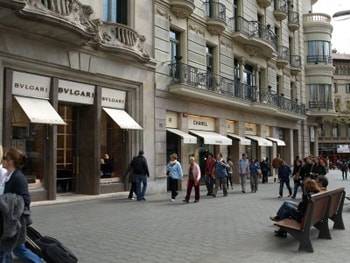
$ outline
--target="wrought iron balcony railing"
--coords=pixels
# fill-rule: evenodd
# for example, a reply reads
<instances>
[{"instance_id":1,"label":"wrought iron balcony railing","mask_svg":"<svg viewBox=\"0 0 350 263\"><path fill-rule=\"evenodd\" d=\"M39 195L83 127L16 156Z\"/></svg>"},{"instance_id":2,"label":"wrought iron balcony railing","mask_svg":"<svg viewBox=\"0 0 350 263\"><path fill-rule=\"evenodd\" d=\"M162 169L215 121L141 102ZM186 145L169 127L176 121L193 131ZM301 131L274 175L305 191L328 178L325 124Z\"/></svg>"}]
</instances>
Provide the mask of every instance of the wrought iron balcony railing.
<instances>
[{"instance_id":1,"label":"wrought iron balcony railing","mask_svg":"<svg viewBox=\"0 0 350 263\"><path fill-rule=\"evenodd\" d=\"M226 6L223 4L218 2L212 1L206 1L205 3L204 1L205 13L206 17L216 20L220 20L224 22L226 22Z\"/></svg>"},{"instance_id":2,"label":"wrought iron balcony railing","mask_svg":"<svg viewBox=\"0 0 350 263\"><path fill-rule=\"evenodd\" d=\"M333 109L333 102L331 101L309 101L309 108L314 110L315 109L325 110L329 110Z\"/></svg>"},{"instance_id":3,"label":"wrought iron balcony railing","mask_svg":"<svg viewBox=\"0 0 350 263\"><path fill-rule=\"evenodd\" d=\"M248 102L264 104L279 108L280 110L303 115L305 114L305 105L299 104L296 100L294 101L274 93L269 90L265 92L259 92L255 86L248 85L240 82L217 75L207 71L196 68L192 66L177 62L170 64L170 75L172 79L172 84L180 84L185 85L202 90L204 90L228 97L240 99Z\"/></svg>"},{"instance_id":4,"label":"wrought iron balcony railing","mask_svg":"<svg viewBox=\"0 0 350 263\"><path fill-rule=\"evenodd\" d=\"M270 27L262 24L257 21L249 21L243 17L240 16L235 18L230 18L231 31L235 32L239 32L249 37L253 38L257 38L262 40L273 46L274 49L277 49L278 38L276 34L270 29Z\"/></svg>"},{"instance_id":5,"label":"wrought iron balcony railing","mask_svg":"<svg viewBox=\"0 0 350 263\"><path fill-rule=\"evenodd\" d=\"M319 63L332 64L332 58L331 56L323 55L308 55L307 58L307 62L309 63L313 63L317 64Z\"/></svg>"}]
</instances>

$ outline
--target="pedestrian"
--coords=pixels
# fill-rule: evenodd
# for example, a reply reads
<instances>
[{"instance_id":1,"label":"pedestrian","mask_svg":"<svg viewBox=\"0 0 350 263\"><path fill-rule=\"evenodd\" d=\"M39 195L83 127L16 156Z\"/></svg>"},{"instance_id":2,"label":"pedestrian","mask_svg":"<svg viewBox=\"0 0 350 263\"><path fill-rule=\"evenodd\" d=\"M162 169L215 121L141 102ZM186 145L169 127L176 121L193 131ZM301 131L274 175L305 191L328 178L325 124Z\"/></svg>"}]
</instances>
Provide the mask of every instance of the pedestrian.
<instances>
[{"instance_id":1,"label":"pedestrian","mask_svg":"<svg viewBox=\"0 0 350 263\"><path fill-rule=\"evenodd\" d=\"M227 188L229 188L229 184L230 184L232 191L233 189L233 177L234 165L231 159L229 158L228 157L227 162L228 166L229 164L228 173Z\"/></svg>"},{"instance_id":2,"label":"pedestrian","mask_svg":"<svg viewBox=\"0 0 350 263\"><path fill-rule=\"evenodd\" d=\"M208 156L205 163L205 181L207 189L207 196L211 196L213 193L214 180L213 176L213 172L215 164L215 160L212 153L208 153Z\"/></svg>"},{"instance_id":3,"label":"pedestrian","mask_svg":"<svg viewBox=\"0 0 350 263\"><path fill-rule=\"evenodd\" d=\"M252 193L256 193L258 189L258 177L261 171L259 162L257 161L259 160L252 160L249 167L250 175L250 181L251 191Z\"/></svg>"},{"instance_id":4,"label":"pedestrian","mask_svg":"<svg viewBox=\"0 0 350 263\"><path fill-rule=\"evenodd\" d=\"M173 202L174 202L176 197L178 194L178 187L179 181L181 181L183 177L183 173L182 168L180 162L176 159L178 159L178 157L176 153L175 153L170 156L170 161L167 166L167 174L169 178L169 184L171 192L171 197L170 201Z\"/></svg>"},{"instance_id":5,"label":"pedestrian","mask_svg":"<svg viewBox=\"0 0 350 263\"><path fill-rule=\"evenodd\" d=\"M275 184L277 182L278 172L279 167L282 165L282 161L283 161L281 158L280 154L277 154L277 157L272 160L273 174L273 179Z\"/></svg>"},{"instance_id":6,"label":"pedestrian","mask_svg":"<svg viewBox=\"0 0 350 263\"><path fill-rule=\"evenodd\" d=\"M135 181L136 185L136 189L137 201L146 201L145 196L145 195L147 188L147 177L149 177L149 171L147 161L145 157L144 156L144 151L140 149L138 156L134 157L130 165L132 173L132 180Z\"/></svg>"},{"instance_id":7,"label":"pedestrian","mask_svg":"<svg viewBox=\"0 0 350 263\"><path fill-rule=\"evenodd\" d=\"M312 160L311 157L305 157L304 159L304 163L301 168L300 172L300 176L303 178L303 182L304 181L309 178L311 178L311 173L314 165Z\"/></svg>"},{"instance_id":8,"label":"pedestrian","mask_svg":"<svg viewBox=\"0 0 350 263\"><path fill-rule=\"evenodd\" d=\"M262 178L262 182L263 184L268 183L268 178L270 171L269 162L268 158L265 158L261 163L260 168L261 166Z\"/></svg>"},{"instance_id":9,"label":"pedestrian","mask_svg":"<svg viewBox=\"0 0 350 263\"><path fill-rule=\"evenodd\" d=\"M137 198L137 188L136 177L133 171L130 162L130 164L126 173L127 180L129 185L130 185L129 196L128 194L128 199L132 200L136 200L136 198L134 197L134 193Z\"/></svg>"},{"instance_id":10,"label":"pedestrian","mask_svg":"<svg viewBox=\"0 0 350 263\"><path fill-rule=\"evenodd\" d=\"M294 200L296 197L299 186L303 191L303 177L301 176L301 172L302 164L301 160L297 159L296 159L294 163L293 171L292 176L293 174L294 190L292 197Z\"/></svg>"},{"instance_id":11,"label":"pedestrian","mask_svg":"<svg viewBox=\"0 0 350 263\"><path fill-rule=\"evenodd\" d=\"M343 180L347 180L348 166L345 160L343 160L341 165L342 177Z\"/></svg>"},{"instance_id":12,"label":"pedestrian","mask_svg":"<svg viewBox=\"0 0 350 263\"><path fill-rule=\"evenodd\" d=\"M193 187L195 190L195 203L199 202L200 196L200 185L201 173L199 165L195 162L195 158L194 156L190 156L190 160L189 175L187 186L187 193L185 198L183 201L187 203L189 203L190 198L192 190Z\"/></svg>"},{"instance_id":13,"label":"pedestrian","mask_svg":"<svg viewBox=\"0 0 350 263\"><path fill-rule=\"evenodd\" d=\"M241 183L242 193L245 193L246 191L245 186L246 188L246 183L247 177L249 174L249 161L246 156L243 152L242 157L239 161L239 171L240 179Z\"/></svg>"},{"instance_id":14,"label":"pedestrian","mask_svg":"<svg viewBox=\"0 0 350 263\"><path fill-rule=\"evenodd\" d=\"M295 220L301 223L302 219L306 213L307 207L308 202L311 197L312 194L319 193L321 190L316 181L311 179L307 179L305 182L304 187L304 192L302 200L299 204L297 204L290 202L284 202L277 212L276 216L272 217L269 218L274 221L279 221L290 218ZM286 238L288 233L284 230L280 229L276 231L275 230L275 235L279 237Z\"/></svg>"},{"instance_id":15,"label":"pedestrian","mask_svg":"<svg viewBox=\"0 0 350 263\"><path fill-rule=\"evenodd\" d=\"M289 198L292 194L292 191L290 185L290 179L291 171L290 167L286 164L286 162L282 160L281 166L278 169L278 177L280 182L279 197L280 198L284 197L283 196L283 192L284 184L285 184L289 192Z\"/></svg>"},{"instance_id":16,"label":"pedestrian","mask_svg":"<svg viewBox=\"0 0 350 263\"><path fill-rule=\"evenodd\" d=\"M22 197L24 201L24 211L23 215L24 219L23 223L26 225L31 225L30 212L30 206L31 200L30 195L28 189L28 183L26 178L21 170L24 164L26 159L25 155L21 152L13 148L10 148L1 159L3 160L3 166L6 170L5 176L3 176L2 180L1 195L10 193L15 194ZM13 254L19 259L23 262L42 263L41 258L32 252L26 247L24 242L19 245L13 250ZM0 262L8 263L12 263L12 257L11 253L5 253L0 249Z\"/></svg>"},{"instance_id":17,"label":"pedestrian","mask_svg":"<svg viewBox=\"0 0 350 263\"><path fill-rule=\"evenodd\" d=\"M224 161L223 156L220 152L217 156L214 170L215 180L215 187L213 193L213 197L216 197L219 187L222 186L223 191L223 195L226 197L228 193L227 192L227 181L229 165Z\"/></svg>"}]
</instances>

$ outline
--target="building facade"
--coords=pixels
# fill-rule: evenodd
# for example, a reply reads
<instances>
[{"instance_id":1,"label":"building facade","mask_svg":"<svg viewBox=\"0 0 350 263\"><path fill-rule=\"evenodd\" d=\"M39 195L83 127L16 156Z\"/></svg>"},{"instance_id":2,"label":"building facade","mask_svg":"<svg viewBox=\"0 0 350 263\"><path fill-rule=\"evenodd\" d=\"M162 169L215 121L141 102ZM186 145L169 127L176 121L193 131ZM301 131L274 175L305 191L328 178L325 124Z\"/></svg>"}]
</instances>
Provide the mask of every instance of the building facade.
<instances>
[{"instance_id":1,"label":"building facade","mask_svg":"<svg viewBox=\"0 0 350 263\"><path fill-rule=\"evenodd\" d=\"M0 97L1 104L0 111L0 142L6 148L15 146L28 154L28 163L23 169L28 179L33 200L55 199L57 193L68 192L83 194L97 194L125 190L125 175L130 159L141 149L146 149L151 172L154 175L154 78L155 64L153 60L152 35L152 1L148 0L138 1L134 0L124 1L109 0L105 1L71 0L1 0L0 5L1 18L0 71L1 78Z\"/></svg>"},{"instance_id":2,"label":"building facade","mask_svg":"<svg viewBox=\"0 0 350 263\"><path fill-rule=\"evenodd\" d=\"M312 4L316 1L252 0L203 1L195 0L178 1L174 0L156 0L154 6L154 53L157 64L156 77L155 121L156 177L165 178L165 167L169 154L174 152L178 153L186 169L189 155L194 154L198 159L202 168L207 152L222 153L236 162L244 152L252 159L273 158L279 153L290 164L296 154L302 156L310 153L310 128L307 117L309 99L306 90L306 56L304 47L310 30L306 21L312 16Z\"/></svg>"},{"instance_id":3,"label":"building facade","mask_svg":"<svg viewBox=\"0 0 350 263\"><path fill-rule=\"evenodd\" d=\"M331 116L320 123L319 136L319 154L323 155L344 157L348 158L350 151L350 120L349 116L350 110L350 55L344 54L339 54L334 51L332 55L334 69L333 83L335 116Z\"/></svg>"}]
</instances>

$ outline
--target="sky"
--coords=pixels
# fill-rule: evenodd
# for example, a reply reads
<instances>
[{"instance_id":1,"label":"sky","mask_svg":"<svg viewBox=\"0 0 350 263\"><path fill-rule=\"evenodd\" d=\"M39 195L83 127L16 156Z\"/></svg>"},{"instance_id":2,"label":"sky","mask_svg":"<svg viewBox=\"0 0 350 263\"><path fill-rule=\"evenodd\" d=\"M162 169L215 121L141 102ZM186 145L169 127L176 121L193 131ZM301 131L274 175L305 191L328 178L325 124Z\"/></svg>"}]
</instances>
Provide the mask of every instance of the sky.
<instances>
[{"instance_id":1,"label":"sky","mask_svg":"<svg viewBox=\"0 0 350 263\"><path fill-rule=\"evenodd\" d=\"M332 41L332 48L337 50L339 54L340 53L346 53L350 54L350 16L347 16L347 19L342 20L338 18L337 20L332 19L332 23L334 28L333 32ZM313 13L325 13L333 16L334 13L345 10L350 10L350 0L319 0L313 7Z\"/></svg>"}]
</instances>

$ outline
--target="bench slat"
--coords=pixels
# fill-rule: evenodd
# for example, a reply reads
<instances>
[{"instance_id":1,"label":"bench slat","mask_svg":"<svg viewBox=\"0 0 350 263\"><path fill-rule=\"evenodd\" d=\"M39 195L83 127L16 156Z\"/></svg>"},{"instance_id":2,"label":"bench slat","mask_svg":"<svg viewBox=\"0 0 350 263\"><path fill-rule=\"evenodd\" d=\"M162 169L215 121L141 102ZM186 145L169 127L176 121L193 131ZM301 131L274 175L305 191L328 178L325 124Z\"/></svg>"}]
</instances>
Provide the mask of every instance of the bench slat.
<instances>
[{"instance_id":1,"label":"bench slat","mask_svg":"<svg viewBox=\"0 0 350 263\"><path fill-rule=\"evenodd\" d=\"M291 229L298 230L300 231L302 229L302 225L298 221L291 219L286 219L279 221L273 224L279 227Z\"/></svg>"}]
</instances>

